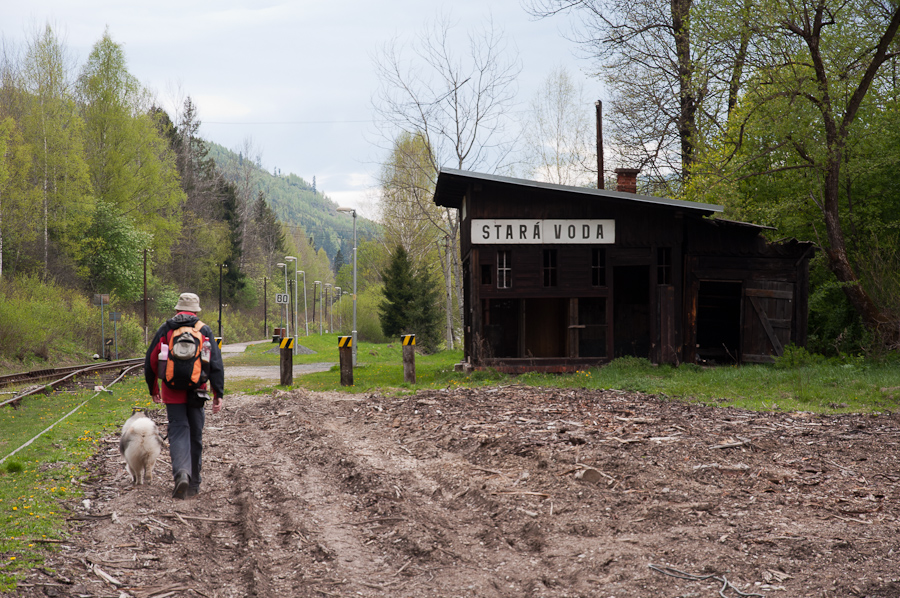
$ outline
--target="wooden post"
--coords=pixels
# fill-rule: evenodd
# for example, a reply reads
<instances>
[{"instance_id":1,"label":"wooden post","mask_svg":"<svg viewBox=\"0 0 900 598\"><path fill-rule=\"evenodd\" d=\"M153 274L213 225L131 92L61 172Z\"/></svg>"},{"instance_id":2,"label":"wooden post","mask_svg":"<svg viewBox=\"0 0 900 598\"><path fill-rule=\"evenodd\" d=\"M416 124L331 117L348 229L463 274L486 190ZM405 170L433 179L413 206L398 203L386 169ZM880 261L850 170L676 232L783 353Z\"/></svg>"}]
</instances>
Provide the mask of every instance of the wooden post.
<instances>
[{"instance_id":1,"label":"wooden post","mask_svg":"<svg viewBox=\"0 0 900 598\"><path fill-rule=\"evenodd\" d=\"M402 356L403 360L404 382L411 384L416 384L415 357L415 334L402 335L402 340L403 352Z\"/></svg>"},{"instance_id":2,"label":"wooden post","mask_svg":"<svg viewBox=\"0 0 900 598\"><path fill-rule=\"evenodd\" d=\"M340 369L341 377L340 381L342 386L350 386L354 385L353 372L352 354L353 348L353 336L339 336L339 351Z\"/></svg>"},{"instance_id":3,"label":"wooden post","mask_svg":"<svg viewBox=\"0 0 900 598\"><path fill-rule=\"evenodd\" d=\"M289 337L284 337L280 344L280 383L284 386L293 386L293 338Z\"/></svg>"}]
</instances>

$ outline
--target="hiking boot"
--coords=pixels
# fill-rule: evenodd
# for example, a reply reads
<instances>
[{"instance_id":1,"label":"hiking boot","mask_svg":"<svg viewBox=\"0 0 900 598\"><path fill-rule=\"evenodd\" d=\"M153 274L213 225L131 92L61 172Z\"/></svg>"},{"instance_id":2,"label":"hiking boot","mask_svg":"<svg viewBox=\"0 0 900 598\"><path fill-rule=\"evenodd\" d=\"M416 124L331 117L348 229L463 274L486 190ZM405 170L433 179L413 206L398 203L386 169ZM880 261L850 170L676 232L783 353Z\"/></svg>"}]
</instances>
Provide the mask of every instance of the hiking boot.
<instances>
[{"instance_id":1,"label":"hiking boot","mask_svg":"<svg viewBox=\"0 0 900 598\"><path fill-rule=\"evenodd\" d=\"M191 498L195 496L199 493L199 487L191 486L189 486L186 492L185 497L187 498Z\"/></svg>"},{"instance_id":2,"label":"hiking boot","mask_svg":"<svg viewBox=\"0 0 900 598\"><path fill-rule=\"evenodd\" d=\"M175 475L175 483L172 497L176 499L183 499L185 498L189 488L190 476L186 472L182 471Z\"/></svg>"}]
</instances>

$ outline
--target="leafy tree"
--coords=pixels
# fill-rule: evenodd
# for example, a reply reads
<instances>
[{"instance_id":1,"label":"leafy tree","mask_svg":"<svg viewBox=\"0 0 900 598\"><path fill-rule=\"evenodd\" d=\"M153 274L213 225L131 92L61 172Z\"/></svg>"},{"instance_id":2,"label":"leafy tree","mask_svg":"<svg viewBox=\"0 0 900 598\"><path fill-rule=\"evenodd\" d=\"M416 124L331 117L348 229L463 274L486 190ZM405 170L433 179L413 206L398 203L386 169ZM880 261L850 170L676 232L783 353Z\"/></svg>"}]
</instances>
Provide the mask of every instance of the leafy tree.
<instances>
[{"instance_id":1,"label":"leafy tree","mask_svg":"<svg viewBox=\"0 0 900 598\"><path fill-rule=\"evenodd\" d=\"M85 124L85 147L93 189L98 198L117 208L121 214L133 219L135 224L153 235L154 248L159 256L164 256L176 235L180 221L179 212L184 196L179 183L174 154L161 134L145 92L127 69L125 56L121 46L115 43L107 31L95 45L82 70L78 85Z\"/></svg>"},{"instance_id":2,"label":"leafy tree","mask_svg":"<svg viewBox=\"0 0 900 598\"><path fill-rule=\"evenodd\" d=\"M894 236L884 234L898 225L896 195L884 194L859 177L870 166L860 157L871 156L880 139L890 136L889 112L896 114L898 100L895 81L880 69L896 57L895 42L900 22L900 5L857 0L851 2L811 1L771 3L754 18L753 28L760 33L752 59L753 83L739 102L736 120L707 156L712 170L715 164L727 185L710 184L715 176L696 181L695 191L699 194L728 189L737 196L729 203L735 214L766 214L787 230L806 230L808 235L817 239L824 252L824 263L869 332L881 336L888 346L900 346L900 299L892 305L873 291L881 278L861 271L861 265L870 263L871 246L887 247ZM879 261L888 264L896 260L896 252ZM895 147L888 154L897 155Z\"/></svg>"},{"instance_id":3,"label":"leafy tree","mask_svg":"<svg viewBox=\"0 0 900 598\"><path fill-rule=\"evenodd\" d=\"M403 133L395 140L390 159L382 166L380 207L384 247L402 246L409 256L414 268L418 270L429 264L440 263L445 274L446 296L453 297L454 287L450 271L453 260L447 243L442 242L449 237L445 232L448 223L446 211L433 203L435 176L425 136L418 134ZM456 313L451 300L446 309L448 348L453 346L453 320Z\"/></svg>"},{"instance_id":4,"label":"leafy tree","mask_svg":"<svg viewBox=\"0 0 900 598\"><path fill-rule=\"evenodd\" d=\"M51 27L47 26L28 43L22 66L21 75L22 98L20 120L23 136L32 149L33 165L30 171L30 184L41 192L41 220L43 232L41 261L44 278L49 274L51 259L58 253L66 253L78 258L81 235L88 222L92 210L87 169L83 154L83 124L74 101L70 73L72 66L64 48Z\"/></svg>"},{"instance_id":5,"label":"leafy tree","mask_svg":"<svg viewBox=\"0 0 900 598\"><path fill-rule=\"evenodd\" d=\"M379 313L382 330L388 338L411 333L416 334L417 344L427 351L436 351L440 340L440 312L437 306L437 288L424 268L417 274L413 272L409 256L403 247L398 245L393 254L390 264L384 274L384 299L379 308Z\"/></svg>"},{"instance_id":6,"label":"leafy tree","mask_svg":"<svg viewBox=\"0 0 900 598\"><path fill-rule=\"evenodd\" d=\"M4 257L20 252L22 247L34 239L37 233L36 222L31 215L39 203L39 191L27 184L32 159L29 148L26 144L12 117L7 117L0 121L0 280L4 275ZM11 269L6 265L7 273Z\"/></svg>"},{"instance_id":7,"label":"leafy tree","mask_svg":"<svg viewBox=\"0 0 900 598\"><path fill-rule=\"evenodd\" d=\"M743 0L738 4L721 2L709 5L691 0L529 0L529 11L544 18L567 11L576 12L581 18L575 37L600 68L600 75L611 95L608 123L605 128L624 165L645 168L651 186L657 194L677 194L694 171L695 155L708 135L713 135L726 126L728 116L745 78L744 66L751 29L746 22L749 14L757 9L755 0Z\"/></svg>"},{"instance_id":8,"label":"leafy tree","mask_svg":"<svg viewBox=\"0 0 900 598\"><path fill-rule=\"evenodd\" d=\"M89 283L94 292L112 292L127 301L135 301L141 296L143 280L143 267L142 250L150 245L150 235L139 230L111 204L101 200L97 204L91 225L85 233L85 246L87 250L83 262L89 273Z\"/></svg>"}]
</instances>

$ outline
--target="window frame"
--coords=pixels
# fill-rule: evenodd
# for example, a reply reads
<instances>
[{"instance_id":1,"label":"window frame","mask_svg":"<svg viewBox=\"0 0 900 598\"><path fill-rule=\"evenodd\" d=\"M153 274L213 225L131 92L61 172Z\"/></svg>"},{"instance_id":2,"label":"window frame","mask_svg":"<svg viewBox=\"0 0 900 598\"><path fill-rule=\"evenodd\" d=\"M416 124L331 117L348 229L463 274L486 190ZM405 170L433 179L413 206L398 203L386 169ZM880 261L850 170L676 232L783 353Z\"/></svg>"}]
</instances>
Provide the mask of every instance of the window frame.
<instances>
[{"instance_id":1,"label":"window frame","mask_svg":"<svg viewBox=\"0 0 900 598\"><path fill-rule=\"evenodd\" d=\"M511 250L498 250L497 253L496 263L497 273L497 289L507 289L512 288L512 275L511 254Z\"/></svg>"},{"instance_id":2,"label":"window frame","mask_svg":"<svg viewBox=\"0 0 900 598\"><path fill-rule=\"evenodd\" d=\"M542 264L542 274L543 286L546 288L558 287L558 249L543 249Z\"/></svg>"}]
</instances>

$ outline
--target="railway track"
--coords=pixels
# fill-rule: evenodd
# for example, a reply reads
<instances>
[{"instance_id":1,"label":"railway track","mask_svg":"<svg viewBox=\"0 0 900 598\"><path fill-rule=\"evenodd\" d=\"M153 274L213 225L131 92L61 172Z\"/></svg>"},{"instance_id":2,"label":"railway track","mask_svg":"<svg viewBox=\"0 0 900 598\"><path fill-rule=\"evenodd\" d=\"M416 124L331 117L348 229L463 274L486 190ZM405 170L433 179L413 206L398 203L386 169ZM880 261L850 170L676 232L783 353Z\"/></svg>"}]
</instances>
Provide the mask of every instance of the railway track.
<instances>
[{"instance_id":1,"label":"railway track","mask_svg":"<svg viewBox=\"0 0 900 598\"><path fill-rule=\"evenodd\" d=\"M144 362L143 357L138 359L122 360L80 366L46 369L0 376L0 388L24 384L30 385L12 397L0 402L0 407L8 405L16 406L23 398L37 394L49 394L64 388L82 385L84 380L96 385L98 374L100 382L114 379L129 370L136 370L142 367Z\"/></svg>"}]
</instances>

